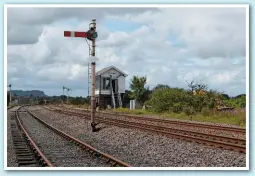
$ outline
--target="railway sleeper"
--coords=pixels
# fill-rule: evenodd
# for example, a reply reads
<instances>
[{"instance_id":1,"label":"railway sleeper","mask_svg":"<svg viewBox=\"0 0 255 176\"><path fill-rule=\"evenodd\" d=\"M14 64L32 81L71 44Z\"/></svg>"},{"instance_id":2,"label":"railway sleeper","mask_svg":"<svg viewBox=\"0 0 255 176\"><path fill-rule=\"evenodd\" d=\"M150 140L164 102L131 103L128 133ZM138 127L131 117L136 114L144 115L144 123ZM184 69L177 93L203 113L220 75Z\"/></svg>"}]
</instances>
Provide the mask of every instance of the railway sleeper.
<instances>
[{"instance_id":1,"label":"railway sleeper","mask_svg":"<svg viewBox=\"0 0 255 176\"><path fill-rule=\"evenodd\" d=\"M35 148L30 140L31 139L27 136L26 135L21 126L22 122L19 121L18 116L19 113L16 110L16 117L14 117L14 119L11 125L11 127L12 139L15 150L16 156L16 160L18 164L18 167L35 167L44 166L46 165L45 161L40 161L43 160L41 156L40 156L38 152Z\"/></svg>"},{"instance_id":2,"label":"railway sleeper","mask_svg":"<svg viewBox=\"0 0 255 176\"><path fill-rule=\"evenodd\" d=\"M30 167L34 167L38 166L38 161L36 161L36 159L33 153L24 136L23 133L20 132L18 126L12 123L11 127L12 139L15 150L16 156L16 160L18 164L18 167L28 166Z\"/></svg>"}]
</instances>

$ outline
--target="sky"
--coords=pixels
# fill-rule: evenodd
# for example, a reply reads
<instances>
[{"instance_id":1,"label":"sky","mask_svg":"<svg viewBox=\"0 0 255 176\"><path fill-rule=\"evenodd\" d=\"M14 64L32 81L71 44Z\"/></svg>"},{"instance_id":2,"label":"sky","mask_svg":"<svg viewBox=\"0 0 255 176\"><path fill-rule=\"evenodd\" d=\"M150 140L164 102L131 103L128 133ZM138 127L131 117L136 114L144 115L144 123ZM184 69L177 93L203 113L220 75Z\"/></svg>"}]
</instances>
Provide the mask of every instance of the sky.
<instances>
[{"instance_id":1,"label":"sky","mask_svg":"<svg viewBox=\"0 0 255 176\"><path fill-rule=\"evenodd\" d=\"M246 9L242 7L228 8L204 8L200 7L192 8L103 8L22 8L9 7L7 11L7 83L12 85L12 89L33 90L42 90L48 95L61 95L63 85L72 89L70 96L87 96L88 68L89 47L84 38L67 38L63 36L64 31L87 31L92 19L96 17L98 36L96 46L96 55L99 59L96 65L96 71L113 65L127 74L126 83L126 89L129 89L130 78L134 75L147 77L147 84L151 89L158 84L166 84L172 87L188 88L187 83L194 80L198 83L207 84L209 88L224 92L231 96L246 93L246 20L245 15Z\"/></svg>"}]
</instances>

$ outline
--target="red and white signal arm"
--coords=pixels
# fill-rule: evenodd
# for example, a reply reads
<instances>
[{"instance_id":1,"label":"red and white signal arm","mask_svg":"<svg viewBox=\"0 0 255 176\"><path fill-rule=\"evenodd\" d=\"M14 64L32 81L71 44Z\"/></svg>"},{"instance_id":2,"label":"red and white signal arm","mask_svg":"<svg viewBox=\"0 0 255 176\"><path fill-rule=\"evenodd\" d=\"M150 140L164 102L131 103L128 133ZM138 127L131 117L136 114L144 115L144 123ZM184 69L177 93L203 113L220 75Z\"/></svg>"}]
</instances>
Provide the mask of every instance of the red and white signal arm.
<instances>
[{"instance_id":1,"label":"red and white signal arm","mask_svg":"<svg viewBox=\"0 0 255 176\"><path fill-rule=\"evenodd\" d=\"M87 32L83 32L73 31L64 31L64 37L76 37L87 38L88 36Z\"/></svg>"}]
</instances>

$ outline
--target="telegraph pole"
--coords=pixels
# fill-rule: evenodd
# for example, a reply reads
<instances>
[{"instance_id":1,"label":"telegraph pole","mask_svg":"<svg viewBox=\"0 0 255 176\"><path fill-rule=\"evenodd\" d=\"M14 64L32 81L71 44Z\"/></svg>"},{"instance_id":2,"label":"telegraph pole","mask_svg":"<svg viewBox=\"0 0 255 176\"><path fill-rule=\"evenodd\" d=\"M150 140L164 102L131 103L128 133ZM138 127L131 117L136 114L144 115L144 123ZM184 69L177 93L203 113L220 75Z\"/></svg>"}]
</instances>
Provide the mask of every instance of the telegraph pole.
<instances>
[{"instance_id":1,"label":"telegraph pole","mask_svg":"<svg viewBox=\"0 0 255 176\"><path fill-rule=\"evenodd\" d=\"M91 97L91 122L92 132L95 132L96 128L95 126L96 126L94 119L95 117L95 67L96 63L95 65L95 60L91 62L91 69L92 75L91 73L92 83L91 90L92 88ZM95 58L95 52L96 42L94 38L92 41L92 49L91 54L92 58L94 56ZM93 19L92 22L92 27L95 32L96 30L96 19Z\"/></svg>"}]
</instances>

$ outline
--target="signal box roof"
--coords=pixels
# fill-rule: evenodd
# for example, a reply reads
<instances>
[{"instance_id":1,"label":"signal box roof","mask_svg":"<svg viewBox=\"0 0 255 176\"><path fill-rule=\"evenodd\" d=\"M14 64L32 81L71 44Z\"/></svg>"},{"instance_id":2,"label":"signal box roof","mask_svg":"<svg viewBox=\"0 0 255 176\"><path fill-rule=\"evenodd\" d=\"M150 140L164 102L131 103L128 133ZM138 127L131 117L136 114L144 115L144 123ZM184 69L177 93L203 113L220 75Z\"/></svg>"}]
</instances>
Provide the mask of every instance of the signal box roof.
<instances>
[{"instance_id":1,"label":"signal box roof","mask_svg":"<svg viewBox=\"0 0 255 176\"><path fill-rule=\"evenodd\" d=\"M128 75L114 66L110 66L105 68L104 68L101 70L97 72L96 71L96 76L102 75L103 74L109 70L114 69L124 75L124 77L127 77Z\"/></svg>"}]
</instances>

